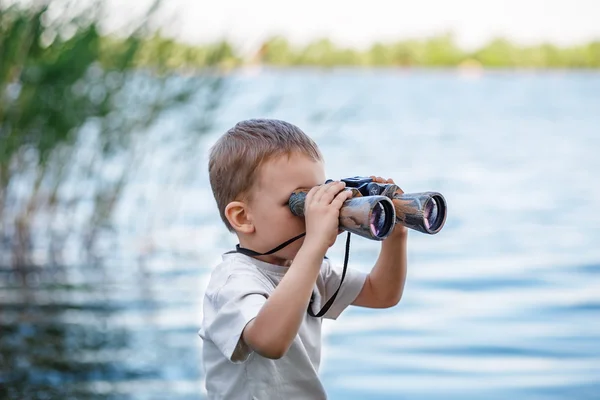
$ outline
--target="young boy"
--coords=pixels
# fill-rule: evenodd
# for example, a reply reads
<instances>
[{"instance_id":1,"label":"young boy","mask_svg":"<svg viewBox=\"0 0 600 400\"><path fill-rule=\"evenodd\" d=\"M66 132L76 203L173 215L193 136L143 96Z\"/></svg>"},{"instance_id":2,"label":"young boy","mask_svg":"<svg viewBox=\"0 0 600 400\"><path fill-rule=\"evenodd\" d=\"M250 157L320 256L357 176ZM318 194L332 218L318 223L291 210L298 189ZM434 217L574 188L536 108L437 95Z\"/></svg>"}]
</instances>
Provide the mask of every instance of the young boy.
<instances>
[{"instance_id":1,"label":"young boy","mask_svg":"<svg viewBox=\"0 0 600 400\"><path fill-rule=\"evenodd\" d=\"M339 233L338 227L339 209L351 195L342 182L327 183L322 155L315 143L296 126L280 120L243 120L223 135L211 149L209 165L210 183L223 221L229 230L237 235L239 243L236 250L223 255L223 260L213 271L205 294L202 326L199 333L203 341L203 358L208 399L327 399L318 375L321 343L321 318L309 315L316 315L339 287L343 270L332 265L325 255ZM334 302L322 317L335 320L349 305L376 308L387 308L398 304L402 294L406 275L407 229L397 224L393 233L384 240L377 261L369 274L349 268ZM288 206L289 195L297 188L311 188L305 199L305 218L293 216ZM372 177L380 183L393 181Z\"/></svg>"}]
</instances>

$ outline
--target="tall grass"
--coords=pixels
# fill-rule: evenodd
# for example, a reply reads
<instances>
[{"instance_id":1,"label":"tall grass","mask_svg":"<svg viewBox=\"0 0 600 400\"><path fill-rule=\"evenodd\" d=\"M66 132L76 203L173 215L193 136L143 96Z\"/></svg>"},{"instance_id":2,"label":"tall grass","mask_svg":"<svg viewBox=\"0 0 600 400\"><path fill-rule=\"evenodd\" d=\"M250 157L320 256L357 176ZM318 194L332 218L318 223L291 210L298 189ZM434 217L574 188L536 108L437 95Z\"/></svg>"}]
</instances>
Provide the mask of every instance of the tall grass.
<instances>
[{"instance_id":1,"label":"tall grass","mask_svg":"<svg viewBox=\"0 0 600 400\"><path fill-rule=\"evenodd\" d=\"M193 106L199 124L173 138L187 143L210 129L213 113L218 107L224 87L222 76L210 72L227 54L227 47L214 46L205 54L203 69L183 76L169 64L173 48L168 46L147 46L150 37L157 34L148 23L160 7L156 2L139 21L131 21L127 34L109 36L101 33L105 9L101 0L82 8L81 3L56 0L28 4L0 5L0 265L26 266L38 263L58 262L67 241L92 254L100 231L110 228L112 213L140 160L146 156L144 146L150 131L165 113L184 105Z\"/></svg>"}]
</instances>

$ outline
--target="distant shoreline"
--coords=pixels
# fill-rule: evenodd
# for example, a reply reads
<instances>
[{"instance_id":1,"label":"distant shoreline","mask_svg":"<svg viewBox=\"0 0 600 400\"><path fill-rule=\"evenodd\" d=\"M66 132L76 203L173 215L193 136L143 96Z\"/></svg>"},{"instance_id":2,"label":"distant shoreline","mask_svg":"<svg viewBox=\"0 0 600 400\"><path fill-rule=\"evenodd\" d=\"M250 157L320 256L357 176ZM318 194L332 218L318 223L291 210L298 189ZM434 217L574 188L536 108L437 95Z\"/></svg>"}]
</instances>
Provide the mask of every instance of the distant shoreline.
<instances>
[{"instance_id":1,"label":"distant shoreline","mask_svg":"<svg viewBox=\"0 0 600 400\"><path fill-rule=\"evenodd\" d=\"M425 67L421 66L409 67L367 66L304 66L300 65L292 66L281 66L264 64L262 65L241 65L228 68L208 69L204 67L190 68L177 68L178 73L185 76L191 76L206 73L224 76L235 75L250 76L274 73L299 72L330 74L349 72L354 73L375 74L380 73L384 74L411 75L449 75L462 76L468 78L476 78L486 76L517 75L544 76L581 75L600 76L600 69L596 68L526 68L484 67L477 69L464 69L457 67Z\"/></svg>"},{"instance_id":2,"label":"distant shoreline","mask_svg":"<svg viewBox=\"0 0 600 400\"><path fill-rule=\"evenodd\" d=\"M583 73L600 74L600 68L531 67L498 67L484 66L477 68L465 68L458 66L444 66L440 67L424 66L413 66L409 67L401 66L382 66L340 65L329 66L307 65L293 65L285 66L269 64L252 65L250 64L244 64L229 69L232 71L246 71L250 72L254 70L275 71L304 70L311 71L342 71L346 70L351 71L384 71L406 73L418 73L441 72L456 73L474 71L479 71L483 73L542 73Z\"/></svg>"},{"instance_id":3,"label":"distant shoreline","mask_svg":"<svg viewBox=\"0 0 600 400\"><path fill-rule=\"evenodd\" d=\"M600 39L586 43L565 47L561 47L548 43L526 46L517 45L505 39L499 38L491 41L478 49L466 51L457 46L452 35L447 34L421 39L414 39L385 43L376 43L363 50L339 47L328 39L321 39L302 46L293 45L284 37L274 37L264 42L257 51L250 55L242 54L231 42L219 41L203 45L194 45L182 43L170 38L156 34L149 37L141 38L141 46L136 65L141 66L152 66L159 60L168 68L195 68L209 66L216 66L227 69L244 66L298 67L335 68L339 67L412 69L418 68L474 70L494 69L525 70L543 70L547 69L570 70L600 70ZM112 46L119 46L120 38L113 36L105 36L101 38L109 53Z\"/></svg>"}]
</instances>

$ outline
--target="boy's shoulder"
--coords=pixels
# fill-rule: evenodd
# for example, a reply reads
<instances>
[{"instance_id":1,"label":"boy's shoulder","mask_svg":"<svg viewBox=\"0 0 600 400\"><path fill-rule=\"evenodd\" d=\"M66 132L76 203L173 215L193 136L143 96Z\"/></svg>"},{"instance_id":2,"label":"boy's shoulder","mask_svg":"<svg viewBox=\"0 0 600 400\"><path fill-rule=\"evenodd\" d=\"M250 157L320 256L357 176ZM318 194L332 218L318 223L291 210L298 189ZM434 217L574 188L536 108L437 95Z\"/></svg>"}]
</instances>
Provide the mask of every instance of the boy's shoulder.
<instances>
[{"instance_id":1,"label":"boy's shoulder","mask_svg":"<svg viewBox=\"0 0 600 400\"><path fill-rule=\"evenodd\" d=\"M209 281L206 290L205 295L211 297L217 295L224 286L229 285L238 285L246 283L250 289L251 283L259 284L267 289L272 286L264 272L259 267L258 262L251 258L236 252L229 252L221 255L221 259L213 269L210 275Z\"/></svg>"},{"instance_id":2,"label":"boy's shoulder","mask_svg":"<svg viewBox=\"0 0 600 400\"><path fill-rule=\"evenodd\" d=\"M243 256L242 254L231 251L233 252L228 252L221 255L221 259L217 262L212 271L211 278L218 280L218 279L222 279L237 273L252 273L257 271L251 258Z\"/></svg>"}]
</instances>

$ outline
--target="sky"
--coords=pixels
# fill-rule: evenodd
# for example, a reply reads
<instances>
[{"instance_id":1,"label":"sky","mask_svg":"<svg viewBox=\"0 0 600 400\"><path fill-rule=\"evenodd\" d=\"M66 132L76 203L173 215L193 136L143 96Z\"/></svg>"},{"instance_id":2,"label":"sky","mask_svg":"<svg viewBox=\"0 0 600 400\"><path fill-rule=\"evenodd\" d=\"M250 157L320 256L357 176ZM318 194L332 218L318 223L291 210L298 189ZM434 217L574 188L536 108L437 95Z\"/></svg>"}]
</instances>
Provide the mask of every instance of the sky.
<instances>
[{"instance_id":1,"label":"sky","mask_svg":"<svg viewBox=\"0 0 600 400\"><path fill-rule=\"evenodd\" d=\"M296 1L274 0L166 0L159 18L162 23L170 23L169 33L187 42L202 43L226 37L242 49L254 48L269 35L282 34L295 43L305 43L315 38L326 37L341 45L358 48L364 47L376 41L388 41L411 37L422 37L450 30L454 32L459 45L465 48L474 48L497 36L503 36L516 42L525 44L546 41L566 45L600 38L600 0L422 0L418 1L368 0L308 0ZM151 0L109 0L111 13L110 24L118 26L148 5Z\"/></svg>"},{"instance_id":2,"label":"sky","mask_svg":"<svg viewBox=\"0 0 600 400\"><path fill-rule=\"evenodd\" d=\"M319 0L288 1L276 0L217 0L213 1L191 0L168 0L166 9L163 13L164 19L176 21L172 28L177 36L191 42L203 42L226 36L242 46L252 45L273 34L281 34L298 43L304 43L314 38L326 36L341 44L353 47L365 46L377 40L392 40L405 36L420 37L448 30L455 32L459 44L464 47L475 47L495 36L499 35L524 43L538 42L546 40L561 44L568 44L600 37L600 0L425 0L415 1L365 0L361 1ZM114 8L123 12L129 7L138 7L149 2L145 0L127 1L113 0Z\"/></svg>"}]
</instances>

